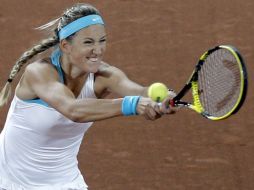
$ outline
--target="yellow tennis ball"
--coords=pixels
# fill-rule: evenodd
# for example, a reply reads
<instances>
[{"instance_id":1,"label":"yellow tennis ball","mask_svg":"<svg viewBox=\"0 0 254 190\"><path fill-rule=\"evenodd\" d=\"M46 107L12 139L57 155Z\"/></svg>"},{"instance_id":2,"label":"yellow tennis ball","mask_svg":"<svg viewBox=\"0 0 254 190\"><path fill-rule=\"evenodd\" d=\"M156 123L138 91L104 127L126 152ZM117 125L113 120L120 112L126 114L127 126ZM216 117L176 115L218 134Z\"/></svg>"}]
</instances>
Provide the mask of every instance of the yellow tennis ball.
<instances>
[{"instance_id":1,"label":"yellow tennis ball","mask_svg":"<svg viewBox=\"0 0 254 190\"><path fill-rule=\"evenodd\" d=\"M154 101L158 102L162 102L168 95L168 89L166 85L162 83L156 82L158 83L153 83L153 84L149 86L148 91L148 96Z\"/></svg>"}]
</instances>

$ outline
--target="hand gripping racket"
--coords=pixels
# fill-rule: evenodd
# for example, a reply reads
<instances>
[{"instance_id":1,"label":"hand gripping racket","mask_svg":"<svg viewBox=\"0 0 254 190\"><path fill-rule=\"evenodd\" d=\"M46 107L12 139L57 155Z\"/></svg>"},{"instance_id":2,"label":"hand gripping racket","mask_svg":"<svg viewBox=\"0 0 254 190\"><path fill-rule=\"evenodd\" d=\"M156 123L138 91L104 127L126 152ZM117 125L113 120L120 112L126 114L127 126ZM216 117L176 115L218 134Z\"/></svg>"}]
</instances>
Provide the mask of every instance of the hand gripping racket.
<instances>
[{"instance_id":1,"label":"hand gripping racket","mask_svg":"<svg viewBox=\"0 0 254 190\"><path fill-rule=\"evenodd\" d=\"M221 45L210 49L201 56L191 76L185 85L182 89L170 102L171 106L176 107L182 106L187 107L199 113L205 117L212 120L219 120L224 119L235 113L239 110L243 103L245 99L247 91L247 71L242 57L239 52L235 47L226 45ZM191 88L192 94L192 103L182 101L182 99Z\"/></svg>"}]
</instances>

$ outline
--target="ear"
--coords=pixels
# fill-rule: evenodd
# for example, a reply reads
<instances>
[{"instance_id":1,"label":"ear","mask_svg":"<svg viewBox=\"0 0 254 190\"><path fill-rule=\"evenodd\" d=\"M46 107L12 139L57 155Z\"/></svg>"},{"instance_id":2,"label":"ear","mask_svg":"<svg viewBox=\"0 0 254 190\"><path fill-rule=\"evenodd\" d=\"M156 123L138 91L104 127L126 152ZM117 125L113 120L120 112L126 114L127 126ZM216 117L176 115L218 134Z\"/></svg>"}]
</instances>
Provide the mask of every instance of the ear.
<instances>
[{"instance_id":1,"label":"ear","mask_svg":"<svg viewBox=\"0 0 254 190\"><path fill-rule=\"evenodd\" d=\"M63 52L68 54L69 53L71 49L71 44L66 40L64 39L60 41L59 46L60 50Z\"/></svg>"}]
</instances>

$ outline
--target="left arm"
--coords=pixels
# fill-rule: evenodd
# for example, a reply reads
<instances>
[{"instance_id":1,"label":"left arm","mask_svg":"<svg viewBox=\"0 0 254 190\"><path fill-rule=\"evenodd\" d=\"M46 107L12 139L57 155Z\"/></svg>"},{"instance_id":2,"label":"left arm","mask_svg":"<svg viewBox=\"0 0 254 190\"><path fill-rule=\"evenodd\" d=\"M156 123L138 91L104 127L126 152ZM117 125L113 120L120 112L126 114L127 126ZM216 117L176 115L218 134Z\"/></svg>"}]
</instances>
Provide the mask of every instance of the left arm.
<instances>
[{"instance_id":1,"label":"left arm","mask_svg":"<svg viewBox=\"0 0 254 190\"><path fill-rule=\"evenodd\" d=\"M148 87L145 87L136 83L128 78L124 72L117 68L112 66L106 65L104 65L99 71L99 72L96 77L95 84L95 91L99 97L103 94L104 94L105 91L115 93L121 96L121 97L128 96L141 96L139 103L143 105L141 110L136 110L140 113L143 113L144 117L148 119L152 120L156 119L160 117L164 114L175 113L174 109L170 108L169 107L169 99L171 99L171 95L169 93L169 98L168 98L163 101L161 106L160 106L155 102L148 98Z\"/></svg>"},{"instance_id":2,"label":"left arm","mask_svg":"<svg viewBox=\"0 0 254 190\"><path fill-rule=\"evenodd\" d=\"M147 93L148 87L141 86L141 85L136 83L128 78L124 72L117 68L112 66L103 66L103 67L100 71L98 76L96 77L95 90L98 94L102 94L100 93L106 90L106 91L115 93L121 96L121 97L128 96L136 96L134 95L140 96L147 97Z\"/></svg>"}]
</instances>

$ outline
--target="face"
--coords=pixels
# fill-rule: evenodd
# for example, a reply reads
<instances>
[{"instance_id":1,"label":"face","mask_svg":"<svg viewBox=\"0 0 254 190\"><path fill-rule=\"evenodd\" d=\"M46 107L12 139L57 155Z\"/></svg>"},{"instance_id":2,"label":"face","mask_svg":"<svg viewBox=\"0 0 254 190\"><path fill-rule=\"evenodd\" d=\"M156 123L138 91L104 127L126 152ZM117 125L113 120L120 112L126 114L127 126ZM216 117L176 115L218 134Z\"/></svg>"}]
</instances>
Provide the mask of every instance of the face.
<instances>
[{"instance_id":1,"label":"face","mask_svg":"<svg viewBox=\"0 0 254 190\"><path fill-rule=\"evenodd\" d=\"M71 42L67 42L64 53L66 54L67 59L69 63L71 63L74 68L77 72L82 72L95 73L99 70L98 69L101 64L102 58L106 49L106 36L105 27L102 25L97 24L99 25L92 25L88 27L81 30L74 35Z\"/></svg>"}]
</instances>

